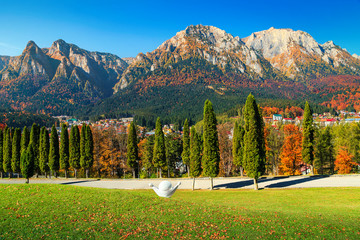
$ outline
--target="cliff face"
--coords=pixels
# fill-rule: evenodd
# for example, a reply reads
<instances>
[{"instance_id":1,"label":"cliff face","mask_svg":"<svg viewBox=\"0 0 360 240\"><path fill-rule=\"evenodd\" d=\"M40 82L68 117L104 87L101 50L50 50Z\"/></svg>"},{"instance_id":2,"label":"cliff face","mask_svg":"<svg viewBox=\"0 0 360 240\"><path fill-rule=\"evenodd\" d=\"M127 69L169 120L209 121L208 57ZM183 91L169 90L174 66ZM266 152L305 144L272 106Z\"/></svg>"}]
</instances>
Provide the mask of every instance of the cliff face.
<instances>
[{"instance_id":1,"label":"cliff face","mask_svg":"<svg viewBox=\"0 0 360 240\"><path fill-rule=\"evenodd\" d=\"M288 77L294 79L307 80L321 76L335 74L358 74L360 70L360 63L358 59L350 55L347 51L336 45L331 41L321 44L315 41L315 39L307 33L302 31L294 31L290 29L278 29L270 28L269 30L253 33L248 37L243 39L247 46L260 52L271 64L275 68L279 70Z\"/></svg>"}]
</instances>

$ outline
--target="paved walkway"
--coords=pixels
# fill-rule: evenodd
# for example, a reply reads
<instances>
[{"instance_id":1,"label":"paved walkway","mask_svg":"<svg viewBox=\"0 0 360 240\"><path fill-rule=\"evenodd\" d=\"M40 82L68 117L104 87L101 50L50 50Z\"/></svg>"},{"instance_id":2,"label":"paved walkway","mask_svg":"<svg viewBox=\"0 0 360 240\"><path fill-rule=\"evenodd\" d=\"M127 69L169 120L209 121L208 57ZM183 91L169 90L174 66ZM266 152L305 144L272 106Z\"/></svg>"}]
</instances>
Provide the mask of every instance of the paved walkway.
<instances>
[{"instance_id":1,"label":"paved walkway","mask_svg":"<svg viewBox=\"0 0 360 240\"><path fill-rule=\"evenodd\" d=\"M67 179L59 178L55 179L37 178L30 179L30 183L49 184L59 184L101 188L118 189L149 189L149 183L153 183L157 187L161 181L166 180L170 181L174 185L180 181L181 183L179 189L192 189L192 179L187 178L171 179L118 179L114 180L110 179ZM360 175L336 175L334 176L302 176L266 178L259 179L259 188L303 188L326 187L360 187ZM214 188L219 189L253 189L253 180L248 178L214 178ZM207 178L197 178L195 182L195 189L209 189L210 185L210 180ZM21 184L26 181L23 179L0 179L0 184Z\"/></svg>"}]
</instances>

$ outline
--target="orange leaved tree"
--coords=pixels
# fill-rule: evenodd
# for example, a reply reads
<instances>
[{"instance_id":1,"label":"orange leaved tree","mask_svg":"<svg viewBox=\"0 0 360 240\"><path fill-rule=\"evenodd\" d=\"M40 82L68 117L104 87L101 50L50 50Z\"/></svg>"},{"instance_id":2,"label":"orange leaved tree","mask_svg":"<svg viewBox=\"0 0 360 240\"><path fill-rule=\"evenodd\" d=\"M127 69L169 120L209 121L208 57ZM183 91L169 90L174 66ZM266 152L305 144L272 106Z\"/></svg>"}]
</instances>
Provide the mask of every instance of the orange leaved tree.
<instances>
[{"instance_id":1,"label":"orange leaved tree","mask_svg":"<svg viewBox=\"0 0 360 240\"><path fill-rule=\"evenodd\" d=\"M356 163L352 161L353 157L344 146L339 151L336 158L335 163L335 172L336 170L338 174L347 174L351 172Z\"/></svg>"},{"instance_id":2,"label":"orange leaved tree","mask_svg":"<svg viewBox=\"0 0 360 240\"><path fill-rule=\"evenodd\" d=\"M302 135L298 127L293 124L289 124L284 126L284 130L285 138L284 143L280 157L281 161L281 164L279 168L281 173L285 175L293 175L300 174L300 166L303 164L301 151L302 149Z\"/></svg>"}]
</instances>

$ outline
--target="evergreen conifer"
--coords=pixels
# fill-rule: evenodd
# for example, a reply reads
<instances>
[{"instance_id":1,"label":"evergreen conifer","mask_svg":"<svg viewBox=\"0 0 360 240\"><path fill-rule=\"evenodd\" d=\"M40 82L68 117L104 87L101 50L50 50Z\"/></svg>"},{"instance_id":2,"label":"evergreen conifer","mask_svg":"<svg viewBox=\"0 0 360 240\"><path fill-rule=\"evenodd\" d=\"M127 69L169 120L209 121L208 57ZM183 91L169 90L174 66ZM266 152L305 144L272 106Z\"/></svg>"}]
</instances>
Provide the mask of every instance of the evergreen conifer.
<instances>
[{"instance_id":1,"label":"evergreen conifer","mask_svg":"<svg viewBox=\"0 0 360 240\"><path fill-rule=\"evenodd\" d=\"M0 129L0 177L3 178L3 150L4 136L3 131L4 130Z\"/></svg>"},{"instance_id":2,"label":"evergreen conifer","mask_svg":"<svg viewBox=\"0 0 360 240\"><path fill-rule=\"evenodd\" d=\"M130 123L129 132L127 140L127 165L133 169L133 178L135 178L135 173L139 159L138 154L137 136L136 127L134 121Z\"/></svg>"},{"instance_id":3,"label":"evergreen conifer","mask_svg":"<svg viewBox=\"0 0 360 240\"><path fill-rule=\"evenodd\" d=\"M21 169L20 168L20 162L21 148L20 144L21 140L21 130L18 128L16 128L14 132L13 138L12 141L12 153L11 168L13 173L18 173L18 177L19 177Z\"/></svg>"},{"instance_id":4,"label":"evergreen conifer","mask_svg":"<svg viewBox=\"0 0 360 240\"><path fill-rule=\"evenodd\" d=\"M257 181L259 177L265 172L266 157L264 131L263 120L254 96L250 94L247 99L245 104L243 116L244 116L245 124L244 131L245 129L244 139L244 143L243 162L247 176L254 179L254 186L255 190L258 190L258 186Z\"/></svg>"},{"instance_id":5,"label":"evergreen conifer","mask_svg":"<svg viewBox=\"0 0 360 240\"><path fill-rule=\"evenodd\" d=\"M21 156L21 162L22 170L21 168L22 175L25 179L26 177L26 183L29 183L29 178L31 178L34 174L34 169L35 153L34 149L35 147L30 143L27 148Z\"/></svg>"},{"instance_id":6,"label":"evergreen conifer","mask_svg":"<svg viewBox=\"0 0 360 240\"><path fill-rule=\"evenodd\" d=\"M62 126L61 134L60 139L60 169L63 169L65 173L65 178L67 178L67 174L69 166L69 137L67 127L67 125L63 123Z\"/></svg>"},{"instance_id":7,"label":"evergreen conifer","mask_svg":"<svg viewBox=\"0 0 360 240\"><path fill-rule=\"evenodd\" d=\"M187 168L188 176L190 176L190 171L189 167L190 163L190 137L189 135L190 133L188 119L186 119L183 128L183 150L181 155L183 163L184 164L188 167Z\"/></svg>"},{"instance_id":8,"label":"evergreen conifer","mask_svg":"<svg viewBox=\"0 0 360 240\"><path fill-rule=\"evenodd\" d=\"M39 167L41 172L46 174L44 175L47 176L47 172L49 171L49 165L48 167L49 161L49 150L50 146L49 139L49 134L48 130L44 127L42 127L40 133L39 152Z\"/></svg>"},{"instance_id":9,"label":"evergreen conifer","mask_svg":"<svg viewBox=\"0 0 360 240\"><path fill-rule=\"evenodd\" d=\"M155 133L154 145L153 154L153 163L154 167L160 170L160 179L162 176L162 170L165 168L166 164L166 156L165 141L164 134L162 130L162 126L160 118L158 117L156 122Z\"/></svg>"},{"instance_id":10,"label":"evergreen conifer","mask_svg":"<svg viewBox=\"0 0 360 240\"><path fill-rule=\"evenodd\" d=\"M242 177L243 175L243 159L244 131L243 127L236 122L235 123L233 134L233 147L232 151L233 157L233 162L235 166L240 167L240 173Z\"/></svg>"},{"instance_id":11,"label":"evergreen conifer","mask_svg":"<svg viewBox=\"0 0 360 240\"><path fill-rule=\"evenodd\" d=\"M51 131L50 140L49 159L49 167L54 176L56 177L56 171L60 170L59 169L59 140L56 128L55 129L55 125L53 125ZM51 172L50 175L51 177Z\"/></svg>"},{"instance_id":12,"label":"evergreen conifer","mask_svg":"<svg viewBox=\"0 0 360 240\"><path fill-rule=\"evenodd\" d=\"M27 151L27 147L29 143L30 138L30 134L28 128L25 126L23 129L21 137L21 152L25 151L26 149Z\"/></svg>"},{"instance_id":13,"label":"evergreen conifer","mask_svg":"<svg viewBox=\"0 0 360 240\"><path fill-rule=\"evenodd\" d=\"M303 118L302 129L303 129L302 150L302 157L304 162L310 165L311 173L313 174L314 151L314 130L312 112L309 103L306 101Z\"/></svg>"},{"instance_id":14,"label":"evergreen conifer","mask_svg":"<svg viewBox=\"0 0 360 240\"><path fill-rule=\"evenodd\" d=\"M9 179L11 176L11 168L12 150L12 146L11 135L10 131L11 131L7 126L4 130L4 134L3 153L3 168L4 172L8 172L9 176Z\"/></svg>"},{"instance_id":15,"label":"evergreen conifer","mask_svg":"<svg viewBox=\"0 0 360 240\"><path fill-rule=\"evenodd\" d=\"M217 176L219 172L220 155L218 135L217 128L217 121L216 116L214 112L212 103L206 99L204 107L204 125L203 130L204 128L203 137L204 141L203 144L204 144L202 161L203 175L210 177L211 183L211 189L213 189L213 178Z\"/></svg>"},{"instance_id":16,"label":"evergreen conifer","mask_svg":"<svg viewBox=\"0 0 360 240\"><path fill-rule=\"evenodd\" d=\"M80 167L80 134L79 129L78 127L73 125L71 128L70 136L69 149L69 161L70 165L74 170L75 174L74 174L76 179L77 177L77 171Z\"/></svg>"},{"instance_id":17,"label":"evergreen conifer","mask_svg":"<svg viewBox=\"0 0 360 240\"><path fill-rule=\"evenodd\" d=\"M193 181L192 188L194 191L195 183L195 178L201 175L201 148L202 143L200 138L197 133L194 126L192 128L191 126L190 143L190 176L193 177Z\"/></svg>"},{"instance_id":18,"label":"evergreen conifer","mask_svg":"<svg viewBox=\"0 0 360 240\"><path fill-rule=\"evenodd\" d=\"M31 143L34 149L34 157L35 155L34 162L34 171L37 177L40 170L39 167L39 143L40 131L40 127L36 124L34 123L32 126L30 133L30 137L29 144Z\"/></svg>"}]
</instances>

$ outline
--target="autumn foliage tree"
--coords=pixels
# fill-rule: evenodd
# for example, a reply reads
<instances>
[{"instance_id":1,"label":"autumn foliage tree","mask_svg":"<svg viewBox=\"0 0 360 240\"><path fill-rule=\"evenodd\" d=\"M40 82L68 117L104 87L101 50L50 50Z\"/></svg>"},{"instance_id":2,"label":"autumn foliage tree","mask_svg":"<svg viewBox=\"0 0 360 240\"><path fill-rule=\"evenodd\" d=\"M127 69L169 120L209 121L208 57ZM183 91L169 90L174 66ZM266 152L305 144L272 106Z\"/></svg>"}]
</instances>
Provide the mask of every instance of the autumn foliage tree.
<instances>
[{"instance_id":1,"label":"autumn foliage tree","mask_svg":"<svg viewBox=\"0 0 360 240\"><path fill-rule=\"evenodd\" d=\"M300 174L300 166L303 164L301 150L302 152L302 135L298 127L292 124L284 125L284 130L285 138L284 143L280 157L281 161L280 172L285 175L295 175Z\"/></svg>"},{"instance_id":2,"label":"autumn foliage tree","mask_svg":"<svg viewBox=\"0 0 360 240\"><path fill-rule=\"evenodd\" d=\"M335 172L336 170L338 174L347 174L351 172L353 168L356 164L352 159L353 159L353 156L349 153L345 147L342 147L339 151L336 157L335 164Z\"/></svg>"}]
</instances>

